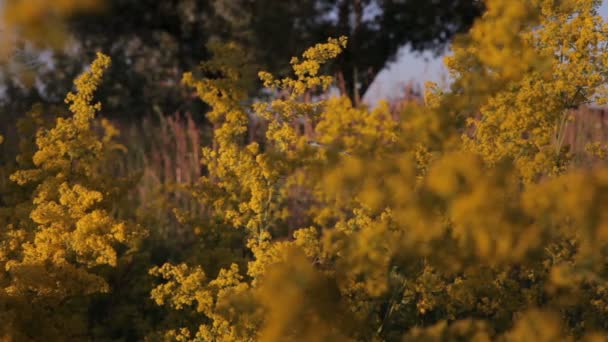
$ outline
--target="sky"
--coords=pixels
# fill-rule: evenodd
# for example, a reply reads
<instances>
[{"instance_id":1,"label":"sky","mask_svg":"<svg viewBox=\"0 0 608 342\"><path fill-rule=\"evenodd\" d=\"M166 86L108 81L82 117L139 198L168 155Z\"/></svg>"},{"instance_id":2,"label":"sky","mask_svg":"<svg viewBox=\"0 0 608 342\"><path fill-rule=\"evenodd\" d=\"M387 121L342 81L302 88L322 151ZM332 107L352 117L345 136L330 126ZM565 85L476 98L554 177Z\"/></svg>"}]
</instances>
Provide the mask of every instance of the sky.
<instances>
[{"instance_id":1,"label":"sky","mask_svg":"<svg viewBox=\"0 0 608 342\"><path fill-rule=\"evenodd\" d=\"M423 85L425 81L433 81L441 85L447 84L447 71L443 65L442 61L442 57L435 58L429 53L421 55L410 52L408 48L402 48L396 61L390 64L380 72L372 85L371 85L364 98L367 103L374 104L381 98L397 98L404 94L405 89L408 84ZM608 0L604 0L599 13L608 21Z\"/></svg>"}]
</instances>

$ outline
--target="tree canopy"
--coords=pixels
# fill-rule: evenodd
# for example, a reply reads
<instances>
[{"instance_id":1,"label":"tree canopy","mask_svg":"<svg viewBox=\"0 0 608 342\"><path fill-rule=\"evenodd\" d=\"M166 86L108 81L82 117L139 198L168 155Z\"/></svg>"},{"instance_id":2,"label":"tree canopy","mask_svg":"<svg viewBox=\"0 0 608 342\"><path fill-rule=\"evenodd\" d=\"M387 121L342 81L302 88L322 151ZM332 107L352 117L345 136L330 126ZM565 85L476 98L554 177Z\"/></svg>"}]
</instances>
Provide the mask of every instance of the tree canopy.
<instances>
[{"instance_id":1,"label":"tree canopy","mask_svg":"<svg viewBox=\"0 0 608 342\"><path fill-rule=\"evenodd\" d=\"M331 72L337 76L339 90L357 103L377 74L388 62L394 59L400 48L407 45L418 51L429 49L439 52L455 33L465 31L482 12L481 2L470 0L448 0L423 2L407 0L317 0L295 1L253 0L173 0L169 1L109 0L105 2L95 2L97 10L81 13L77 17L66 13L67 25L62 25L73 38L69 43L70 49L56 51L53 57L54 68L39 68L35 73L43 87L19 87L14 84L14 79L4 78L5 83L11 91L11 97L39 98L59 102L63 94L70 89L70 81L83 67L83 57L93 57L97 51L105 51L112 59L115 67L110 71L114 83L102 87L99 94L106 99L105 115L128 117L138 117L157 112L165 114L197 108L191 93L178 84L182 73L193 68L209 54L208 44L212 41L231 41L240 44L249 55L248 63L278 74L284 74L289 70L276 61L287 60L303 49L329 36L348 36L351 42L344 54L332 63ZM251 82L251 93L260 89L260 83ZM13 106L5 111L25 111Z\"/></svg>"}]
</instances>

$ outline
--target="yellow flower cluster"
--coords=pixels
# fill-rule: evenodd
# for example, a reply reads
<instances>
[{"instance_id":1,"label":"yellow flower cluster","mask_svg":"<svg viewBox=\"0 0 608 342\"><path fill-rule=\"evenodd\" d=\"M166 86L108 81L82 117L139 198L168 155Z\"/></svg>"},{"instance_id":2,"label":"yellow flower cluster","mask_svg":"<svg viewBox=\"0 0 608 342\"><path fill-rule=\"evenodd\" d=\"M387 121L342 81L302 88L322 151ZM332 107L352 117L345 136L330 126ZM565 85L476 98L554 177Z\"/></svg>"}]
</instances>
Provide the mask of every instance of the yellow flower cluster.
<instances>
[{"instance_id":1,"label":"yellow flower cluster","mask_svg":"<svg viewBox=\"0 0 608 342\"><path fill-rule=\"evenodd\" d=\"M194 84L202 98L214 108L209 117L216 123L214 148L206 150L208 173L197 193L229 229L247 227L247 251L252 256L242 277L235 265L231 270L237 291L227 297L214 294L198 266L163 266L152 271L169 280L155 289L152 296L160 303L216 303L202 321L223 327L212 335L191 335L190 330L209 331L207 323L170 331L168 337L187 341L207 338L248 341L321 340L508 340L601 338L606 331L605 273L608 219L600 207L608 191L604 166L589 171L571 163L563 133L572 109L589 102L602 100L606 78L608 30L596 11L596 0L549 1L487 0L487 13L476 23L470 33L457 39L447 63L455 80L449 91L428 85L424 106L413 104L394 114L384 104L373 110L352 106L347 99L315 97L317 88L326 89L331 79L320 75L321 64L340 53L346 41L340 39L317 45L292 61L295 78L276 79L266 72L259 76L279 99L254 104L252 109L246 109L242 98L214 95L231 93L214 85L235 84L237 72L223 72L225 79L201 80ZM269 122L264 141L247 145L243 141L248 117L257 115ZM302 121L313 129L305 134L297 127ZM293 216L300 218L291 226Z\"/></svg>"},{"instance_id":2,"label":"yellow flower cluster","mask_svg":"<svg viewBox=\"0 0 608 342\"><path fill-rule=\"evenodd\" d=\"M7 0L1 4L2 12L3 25L5 29L5 39L15 34L17 39L26 39L40 45L47 46L58 47L63 42L65 35L65 29L63 20L75 13L99 9L105 0ZM10 40L6 40L0 45L3 49L10 48L6 45Z\"/></svg>"},{"instance_id":3,"label":"yellow flower cluster","mask_svg":"<svg viewBox=\"0 0 608 342\"><path fill-rule=\"evenodd\" d=\"M30 336L50 334L52 330L60 336L73 329L70 333L77 337L80 329L60 322L68 317L50 315L48 309L65 310L62 304L97 293L110 291L103 266L117 267L123 254L136 245L145 232L136 224L117 220L111 216L108 210L119 183L108 174L104 174L102 166L111 158L115 145L111 142L115 129L107 129L105 137L100 137L93 125L95 114L101 107L93 102L93 96L101 81L104 72L110 65L110 58L99 53L91 68L75 80L76 93L67 94L66 101L70 106L71 115L65 118L58 118L51 129L39 129L35 141L36 148L31 150L28 144L22 144L21 166L31 168L18 170L11 175L11 180L33 190L22 200L30 203L15 207L17 216L2 234L2 264L6 273L0 288L0 302L11 311L15 311L15 324L32 324L26 317L36 317L56 328L48 331L32 331ZM6 338L19 338L20 328L8 329ZM30 115L35 121L40 108ZM27 209L25 215L19 208ZM72 320L84 319L76 316ZM23 132L27 126L21 126Z\"/></svg>"},{"instance_id":4,"label":"yellow flower cluster","mask_svg":"<svg viewBox=\"0 0 608 342\"><path fill-rule=\"evenodd\" d=\"M468 123L474 132L472 136L465 136L465 147L482 155L487 162L495 163L506 158L512 158L525 179L532 180L547 174L559 174L566 168L570 158L568 147L564 145L565 127L571 119L571 110L590 102L604 103L607 80L608 54L606 48L608 33L608 26L598 14L593 1L566 1L558 3L551 1L518 1L511 3L495 0L488 2L488 11L481 22L472 29L469 39L454 45L454 54L446 62L458 80L455 86L469 88L468 94L475 97L480 105L477 112L468 113ZM472 68L481 69L480 73L470 72Z\"/></svg>"},{"instance_id":5,"label":"yellow flower cluster","mask_svg":"<svg viewBox=\"0 0 608 342\"><path fill-rule=\"evenodd\" d=\"M485 0L487 10L470 31L456 40L447 63L454 81L448 90L429 83L423 104L412 103L395 111L384 102L374 109L354 105L347 99L327 96L333 78L323 74L323 65L343 52L347 39L338 38L313 46L291 62L294 75L278 79L266 72L257 74L268 90L267 97L250 99L246 90L254 75L248 54L235 43L209 45L214 56L182 79L211 109L206 115L213 127L212 143L202 148L203 177L188 188L202 206L195 213L176 209L174 213L192 244L175 254L153 249L135 250L145 231L133 222L118 219L109 212L123 184L102 170L114 152L126 149L115 141L118 131L106 121L93 128L100 107L93 98L110 60L102 54L75 83L76 91L65 98L71 113L49 124L41 117L42 107L35 107L20 124L20 153L14 164L3 166L0 187L0 339L35 340L42 334L53 339L89 340L103 335L85 318L119 300L147 309L138 319L148 340L201 341L453 341L604 340L608 334L608 216L603 207L608 199L608 169L604 162L607 148L598 142L588 141L588 159L579 165L573 160L563 137L572 109L586 103L606 101L608 27L597 14L598 0ZM157 306L146 308L146 299L111 288L116 269L126 264L141 273L137 283ZM246 141L254 122L266 125L261 139ZM39 334L24 327L39 321Z\"/></svg>"}]
</instances>

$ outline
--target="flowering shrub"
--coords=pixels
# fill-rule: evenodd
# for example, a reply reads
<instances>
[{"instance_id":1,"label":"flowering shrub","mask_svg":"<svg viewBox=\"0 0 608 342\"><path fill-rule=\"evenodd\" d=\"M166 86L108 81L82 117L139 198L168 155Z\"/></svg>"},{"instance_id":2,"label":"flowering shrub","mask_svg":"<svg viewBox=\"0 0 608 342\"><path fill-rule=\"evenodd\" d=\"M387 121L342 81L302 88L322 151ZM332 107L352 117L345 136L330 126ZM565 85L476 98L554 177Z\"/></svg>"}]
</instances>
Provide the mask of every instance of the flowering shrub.
<instances>
[{"instance_id":1,"label":"flowering shrub","mask_svg":"<svg viewBox=\"0 0 608 342\"><path fill-rule=\"evenodd\" d=\"M21 210L9 211L5 219L2 260L4 282L0 293L6 312L15 311L5 319L6 337L22 339L37 336L82 336L86 327L86 306L73 310L74 301L79 305L92 294L110 290L105 278L103 266L116 267L122 257L131 251L124 247L133 247L146 233L135 224L116 220L107 211L119 189L120 183L100 172L102 164L107 163L117 145L112 139L116 132L106 123L105 136L99 136L93 128L92 122L101 105L93 102L93 96L110 61L107 56L99 54L90 69L75 81L76 92L67 94L66 101L72 114L66 118L58 118L53 128L37 130L36 139L36 150L31 156L32 168L16 170L9 178L20 185L34 185L27 197L31 203ZM47 328L36 332L25 328L32 324L42 324ZM67 310L66 316L51 314L56 310ZM78 325L67 324L64 319L69 319ZM83 315L81 324L77 313ZM36 119L35 110L32 115Z\"/></svg>"},{"instance_id":2,"label":"flowering shrub","mask_svg":"<svg viewBox=\"0 0 608 342\"><path fill-rule=\"evenodd\" d=\"M605 101L608 28L596 13L597 0L537 1L486 0L487 11L468 34L457 39L447 63L454 80L449 90L429 83L423 104L411 104L394 114L385 103L372 110L352 105L348 99L326 96L333 79L323 73L323 65L340 54L348 43L345 38L329 39L291 60L293 75L279 79L266 72L258 73L270 96L251 100L246 90L252 72L245 52L233 43L210 45L215 56L182 78L211 109L206 116L213 126L213 140L202 148L202 178L186 187L200 205L196 212L174 209L177 222L193 229L194 242L178 252L152 257L144 229L111 213L112 204L122 197L126 183L102 172L114 153L123 148L115 142L116 130L105 122L102 136L93 128L98 107L92 97L110 60L102 54L76 82L76 92L66 97L71 114L46 127L35 108L22 126L23 143L16 170L10 172L13 184L1 182L3 198L0 214L0 300L3 337L21 339L53 334L77 339L116 338L85 313L95 311L96 299L120 290L109 285L115 270L126 263L148 271L150 278L137 278L150 296L125 295L134 307L151 299L157 306L140 310L125 309L124 316L138 321L137 339L187 341L310 341L576 340L604 340L608 333L607 269L608 217L602 208L608 197L608 170L603 162L578 164L571 156L563 136L572 109L587 103ZM252 119L267 123L262 139L247 141ZM599 142L589 141L590 160L604 148ZM24 328L35 319L45 323L37 333ZM36 131L35 148L27 136Z\"/></svg>"},{"instance_id":3,"label":"flowering shrub","mask_svg":"<svg viewBox=\"0 0 608 342\"><path fill-rule=\"evenodd\" d=\"M458 40L447 63L455 80L450 91L441 92L431 84L425 97L427 106L411 106L395 120L384 106L372 111L352 107L344 98L304 102L304 95L330 85L330 79L319 74L321 64L338 54L345 41L336 39L314 47L292 61L295 78L277 80L266 72L259 75L266 86L285 94L282 98L254 104L251 110L245 108L242 99L216 85L234 84L236 72L224 72L226 79L193 81L189 76L185 79L213 109L209 117L222 125L215 130L215 148L206 150L208 174L199 193L220 223L236 229L245 229L252 258L244 270L239 258L217 276L230 286L221 292L198 265L165 265L151 271L167 280L152 292L155 300L181 310L191 305L206 318L167 332L171 338L187 340L388 340L501 339L510 340L597 337L603 330L604 221L599 206L604 195L603 168L577 170L563 144L563 131L571 109L591 101L601 101L606 74L606 26L596 12L594 1L528 2L490 0L486 15L476 23L469 35ZM248 115L258 115L269 121L264 143L243 144ZM297 123L303 120L313 126L313 137L297 132ZM298 226L290 227L288 218L299 214ZM298 210L289 205L291 196L298 196Z\"/></svg>"}]
</instances>

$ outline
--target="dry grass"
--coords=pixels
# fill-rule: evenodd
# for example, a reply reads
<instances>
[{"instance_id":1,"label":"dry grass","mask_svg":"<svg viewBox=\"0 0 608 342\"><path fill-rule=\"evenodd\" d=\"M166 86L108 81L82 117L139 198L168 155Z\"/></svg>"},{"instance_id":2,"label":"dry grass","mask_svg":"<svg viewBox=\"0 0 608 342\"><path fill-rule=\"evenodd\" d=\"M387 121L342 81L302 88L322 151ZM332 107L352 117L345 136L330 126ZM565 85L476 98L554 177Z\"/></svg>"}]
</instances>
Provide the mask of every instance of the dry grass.
<instances>
[{"instance_id":1,"label":"dry grass","mask_svg":"<svg viewBox=\"0 0 608 342\"><path fill-rule=\"evenodd\" d=\"M138 219L154 228L161 238L181 238L186 239L192 234L187 225L178 224L172 213L173 208L189 211L195 216L205 217L204 208L185 189L196 182L203 174L204 167L201 163L201 146L210 142L203 138L203 127L195 122L190 114L176 114L169 116L161 116L157 118L148 118L136 123L117 123L121 131L121 139L129 151L117 163L120 175L129 175L138 177L138 181L129 195L130 206L136 206ZM585 153L585 146L590 142L608 143L608 109L585 107L571 113L574 119L566 125L564 144L569 145L577 160L586 163L593 162ZM405 106L422 102L420 88L412 87L404 88L404 94L402 99L391 102L391 108L396 113L403 110ZM265 124L260 120L252 120L246 140L250 141L263 139ZM289 226L302 224L295 219ZM302 134L309 133L304 126ZM294 213L298 208L292 208Z\"/></svg>"},{"instance_id":2,"label":"dry grass","mask_svg":"<svg viewBox=\"0 0 608 342\"><path fill-rule=\"evenodd\" d=\"M585 147L588 143L597 142L604 144L608 143L608 109L604 108L587 106L580 108L572 113L572 121L566 126L565 140L565 144L569 145L572 152L576 155L580 155L584 153Z\"/></svg>"},{"instance_id":3,"label":"dry grass","mask_svg":"<svg viewBox=\"0 0 608 342\"><path fill-rule=\"evenodd\" d=\"M203 208L185 189L196 182L202 175L201 155L202 137L202 130L195 122L190 114L180 115L180 113L169 116L160 116L156 118L146 118L137 123L114 123L121 129L121 140L129 151L118 161L120 174L138 178L136 185L129 194L130 201L129 205L135 206L138 219L144 222L163 238L172 238L189 236L188 228L178 223L172 213L174 208L188 211L195 215L202 212Z\"/></svg>"}]
</instances>

